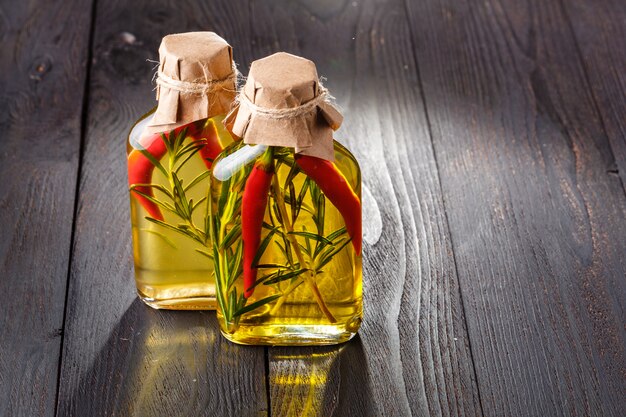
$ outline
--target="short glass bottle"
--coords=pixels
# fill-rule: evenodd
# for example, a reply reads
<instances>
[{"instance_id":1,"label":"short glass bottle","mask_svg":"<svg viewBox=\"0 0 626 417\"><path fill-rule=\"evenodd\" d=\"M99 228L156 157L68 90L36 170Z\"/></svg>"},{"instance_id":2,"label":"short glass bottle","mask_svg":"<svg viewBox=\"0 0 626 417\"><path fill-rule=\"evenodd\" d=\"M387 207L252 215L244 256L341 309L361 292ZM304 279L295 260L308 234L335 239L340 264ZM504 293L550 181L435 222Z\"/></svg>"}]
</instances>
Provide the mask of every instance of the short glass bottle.
<instances>
[{"instance_id":1,"label":"short glass bottle","mask_svg":"<svg viewBox=\"0 0 626 417\"><path fill-rule=\"evenodd\" d=\"M295 154L293 148L261 145L247 145L242 142L232 144L215 161L210 190L213 245L212 254L214 259L218 305L217 312L222 334L231 341L242 344L293 345L323 345L345 342L355 335L360 326L362 313L361 207L360 203L361 179L358 163L346 148L334 140L335 160L331 162L314 157Z\"/></svg>"},{"instance_id":2,"label":"short glass bottle","mask_svg":"<svg viewBox=\"0 0 626 417\"><path fill-rule=\"evenodd\" d=\"M232 138L224 128L222 122L224 116L217 116L183 125L171 131L142 136L143 131L153 114L153 110L138 121L130 131L127 147L128 155L128 170L131 199L131 221L134 246L135 278L139 297L147 304L155 308L174 309L215 309L215 288L213 278L213 262L209 254L211 245L207 225L208 208L207 200L210 170L213 161L226 145L232 143Z\"/></svg>"},{"instance_id":3,"label":"short glass bottle","mask_svg":"<svg viewBox=\"0 0 626 417\"><path fill-rule=\"evenodd\" d=\"M157 106L137 122L130 131L128 141L128 170L136 286L139 298L153 308L176 309L214 309L216 305L212 258L208 250L211 246L208 228L208 207L207 200L210 181L209 175L213 161L226 146L232 143L232 138L222 123L234 100L237 74L232 58L232 49L224 39L212 32L188 32L168 35L162 39L159 49L159 63L155 74Z\"/></svg>"}]
</instances>

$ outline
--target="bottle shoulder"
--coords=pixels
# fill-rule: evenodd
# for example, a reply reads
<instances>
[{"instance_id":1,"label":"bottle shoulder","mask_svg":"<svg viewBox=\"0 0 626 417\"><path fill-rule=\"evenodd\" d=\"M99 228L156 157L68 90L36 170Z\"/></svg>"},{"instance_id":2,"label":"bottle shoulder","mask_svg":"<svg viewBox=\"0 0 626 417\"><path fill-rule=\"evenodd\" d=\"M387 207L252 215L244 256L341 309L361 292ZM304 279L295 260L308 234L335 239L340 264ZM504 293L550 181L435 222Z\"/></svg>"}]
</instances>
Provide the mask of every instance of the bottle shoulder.
<instances>
[{"instance_id":1,"label":"bottle shoulder","mask_svg":"<svg viewBox=\"0 0 626 417\"><path fill-rule=\"evenodd\" d=\"M358 166L359 165L356 159L350 150L334 138L333 141L335 152L335 156L336 158L338 153L339 154L343 157L349 158L354 164Z\"/></svg>"},{"instance_id":2,"label":"bottle shoulder","mask_svg":"<svg viewBox=\"0 0 626 417\"><path fill-rule=\"evenodd\" d=\"M336 159L335 163L338 165L349 165L353 169L359 172L360 176L360 167L358 162L355 157L349 149L336 140L334 140L335 158Z\"/></svg>"},{"instance_id":3,"label":"bottle shoulder","mask_svg":"<svg viewBox=\"0 0 626 417\"><path fill-rule=\"evenodd\" d=\"M335 159L335 165L337 168L344 176L355 192L360 196L361 188L361 171L358 162L352 153L347 148L334 139Z\"/></svg>"},{"instance_id":4,"label":"bottle shoulder","mask_svg":"<svg viewBox=\"0 0 626 417\"><path fill-rule=\"evenodd\" d=\"M252 145L246 144L242 141L238 141L233 143L224 150L215 161L213 167L213 177L219 181L226 181L239 172L246 169L251 168L260 155L264 153L268 146L264 145ZM334 164L355 190L360 190L361 175L359 165L352 153L345 147L335 140L334 142L335 156ZM275 147L274 154L275 160L291 164L294 159L294 149L287 147Z\"/></svg>"},{"instance_id":5,"label":"bottle shoulder","mask_svg":"<svg viewBox=\"0 0 626 417\"><path fill-rule=\"evenodd\" d=\"M235 141L225 148L216 161L217 162L230 156L231 155L237 155L237 159L245 164L251 163L255 158L257 156L265 151L268 146L264 145L253 145L245 144L242 139L238 141ZM349 163L358 169L360 169L358 162L354 156L346 147L336 140L334 140L335 160L339 159L343 162ZM279 154L294 154L293 148L285 147L275 147Z\"/></svg>"},{"instance_id":6,"label":"bottle shoulder","mask_svg":"<svg viewBox=\"0 0 626 417\"><path fill-rule=\"evenodd\" d=\"M206 136L209 140L222 149L233 142L232 136L223 125L222 121L226 115L217 115L210 118L196 120L176 127L171 130L166 129L146 136L145 131L151 121L157 107L155 107L138 119L130 129L127 140L127 152L130 153L134 149L147 149L156 141L160 141L164 133L166 137L172 133L177 134L185 130L189 136L200 137Z\"/></svg>"},{"instance_id":7,"label":"bottle shoulder","mask_svg":"<svg viewBox=\"0 0 626 417\"><path fill-rule=\"evenodd\" d=\"M156 107L153 107L152 109L140 117L133 125L130 130L128 134L127 141L127 152L130 153L133 149L137 149L139 146L139 140L146 127L150 121L155 111L156 111Z\"/></svg>"}]
</instances>

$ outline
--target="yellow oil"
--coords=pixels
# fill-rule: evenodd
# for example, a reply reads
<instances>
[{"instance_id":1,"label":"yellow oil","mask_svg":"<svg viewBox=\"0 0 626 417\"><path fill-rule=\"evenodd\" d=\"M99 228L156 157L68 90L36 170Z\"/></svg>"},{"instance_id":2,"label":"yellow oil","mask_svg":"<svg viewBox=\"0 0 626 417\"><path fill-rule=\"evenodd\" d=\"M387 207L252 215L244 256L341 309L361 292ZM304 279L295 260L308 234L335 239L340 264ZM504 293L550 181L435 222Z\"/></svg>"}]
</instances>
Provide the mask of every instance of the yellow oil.
<instances>
[{"instance_id":1,"label":"yellow oil","mask_svg":"<svg viewBox=\"0 0 626 417\"><path fill-rule=\"evenodd\" d=\"M188 236L146 219L151 216L142 205L131 194L131 217L136 285L139 297L147 304L155 308L187 310L202 309L215 309L215 286L213 272L213 261L201 252L207 253L212 242L201 243ZM164 223L175 226L186 224L200 231L205 229L204 221L207 214L207 205L206 200L210 178L207 176L185 192L187 200L199 203L193 211L190 222L184 222L174 213L161 209ZM189 184L199 175L208 170L199 153L186 161L178 171L178 177L183 185ZM232 142L230 135L222 127L222 115L207 121L215 125L219 140L224 147ZM161 186L170 191L173 189L171 179L155 168L152 175L152 184ZM154 187L154 198L164 202L172 203L168 196ZM169 155L167 152L159 161L170 174ZM142 118L131 132L131 136L141 134L136 130L142 130ZM191 143L191 138L186 138L181 146ZM129 141L129 152L133 150L132 141Z\"/></svg>"},{"instance_id":2,"label":"yellow oil","mask_svg":"<svg viewBox=\"0 0 626 417\"><path fill-rule=\"evenodd\" d=\"M218 282L218 291L222 291L224 306L218 305L217 314L223 335L231 341L241 344L294 345L324 345L344 342L354 336L359 328L362 318L362 258L356 252L352 244L349 242L332 257L331 261L313 275L303 274L296 278L269 285L257 284L252 296L244 302L246 306L275 295L280 297L258 308L228 320L229 300L234 292L240 297L243 290L242 270L238 270L231 288L222 280ZM356 161L346 149L335 141L336 158L335 165L342 173L360 200L361 188L360 172ZM246 177L254 163L253 159L228 183L213 178L211 186L212 208L216 210L220 196L224 194L222 188L227 186L233 202L242 195ZM275 233L260 258L259 265L286 264L286 256L278 244L284 245L283 239ZM346 226L341 214L327 198L325 205L323 234L327 235ZM292 226L293 231L319 233L311 213L301 210ZM215 231L218 239L240 222L240 210L236 209L231 218L219 224L225 229L221 236L219 230ZM313 295L313 290L309 282L314 282L328 310L334 319L334 323L325 315ZM278 183L283 187L291 169L289 164L279 164L276 172ZM298 195L307 177L301 172L293 178L293 189ZM259 268L257 280L278 271L278 267ZM234 144L219 157L218 161L242 148L243 144ZM306 192L302 206L314 207L312 192ZM224 251L217 254L222 266L234 256ZM266 208L264 220L267 224L272 224L269 208ZM312 261L302 248L301 253L308 267ZM306 248L307 242L303 236L296 236L297 241ZM285 203L286 209L290 218L290 204ZM262 234L263 239L270 231L264 228ZM283 195L290 196L290 191L285 187ZM238 240L232 243L229 247L237 247ZM309 238L309 246L314 246L315 242ZM270 205L274 198L270 192ZM274 215L274 224L278 221Z\"/></svg>"}]
</instances>

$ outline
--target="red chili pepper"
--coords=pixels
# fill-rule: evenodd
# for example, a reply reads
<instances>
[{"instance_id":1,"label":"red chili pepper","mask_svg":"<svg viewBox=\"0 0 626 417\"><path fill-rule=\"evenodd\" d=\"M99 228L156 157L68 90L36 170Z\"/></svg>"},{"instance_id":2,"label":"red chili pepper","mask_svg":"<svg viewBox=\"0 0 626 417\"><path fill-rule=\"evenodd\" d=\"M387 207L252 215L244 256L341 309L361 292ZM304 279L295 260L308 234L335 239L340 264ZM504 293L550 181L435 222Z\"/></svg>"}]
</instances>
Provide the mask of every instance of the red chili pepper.
<instances>
[{"instance_id":1,"label":"red chili pepper","mask_svg":"<svg viewBox=\"0 0 626 417\"><path fill-rule=\"evenodd\" d=\"M223 149L218 137L214 122L209 122L198 134L192 133L187 133L195 141L205 139L206 141L204 146L199 151L200 154L205 164L207 169L211 169L212 163L217 157ZM202 120L200 124L204 125L207 120Z\"/></svg>"},{"instance_id":2,"label":"red chili pepper","mask_svg":"<svg viewBox=\"0 0 626 417\"><path fill-rule=\"evenodd\" d=\"M361 206L359 198L348 183L345 177L336 167L332 162L319 158L306 155L296 154L295 159L297 163L304 173L310 177L319 187L325 195L340 212L344 220L348 233L352 239L352 243L357 254L360 255L362 247L362 233Z\"/></svg>"},{"instance_id":3,"label":"red chili pepper","mask_svg":"<svg viewBox=\"0 0 626 417\"><path fill-rule=\"evenodd\" d=\"M152 174L155 167L151 161L137 149L133 149L128 156L128 173L129 185L140 184L150 184L152 181ZM163 220L163 216L159 208L155 203L144 197L140 193L153 197L152 187L144 186L135 186L132 194L145 209L151 217L159 220ZM157 160L161 159L168 150L159 134L148 136L144 141L146 142L151 141L145 150Z\"/></svg>"},{"instance_id":4,"label":"red chili pepper","mask_svg":"<svg viewBox=\"0 0 626 417\"><path fill-rule=\"evenodd\" d=\"M260 244L263 221L268 199L268 195L274 173L273 154L271 146L264 154L259 157L246 181L242 199L242 212L241 217L243 245L243 253L244 295L247 299L253 294L257 273L257 268L252 265Z\"/></svg>"},{"instance_id":5,"label":"red chili pepper","mask_svg":"<svg viewBox=\"0 0 626 417\"><path fill-rule=\"evenodd\" d=\"M207 169L211 168L212 162L222 150L213 121L208 123L206 118L192 123L178 127L165 135L167 140L172 135L176 136L186 129L186 136L191 137L195 141L206 139L205 144L199 151ZM152 175L155 167L152 163L143 153L136 149L133 149L128 156L128 173L129 185L142 184L150 184L152 181ZM163 220L163 216L158 206L153 202L138 193L141 193L153 197L154 195L151 187L143 186L135 186L133 190L140 192L132 194L145 209L150 216L158 220ZM167 150L160 133L145 137L142 141L149 144L145 146L141 143L145 150L157 160L160 160L165 154Z\"/></svg>"}]
</instances>

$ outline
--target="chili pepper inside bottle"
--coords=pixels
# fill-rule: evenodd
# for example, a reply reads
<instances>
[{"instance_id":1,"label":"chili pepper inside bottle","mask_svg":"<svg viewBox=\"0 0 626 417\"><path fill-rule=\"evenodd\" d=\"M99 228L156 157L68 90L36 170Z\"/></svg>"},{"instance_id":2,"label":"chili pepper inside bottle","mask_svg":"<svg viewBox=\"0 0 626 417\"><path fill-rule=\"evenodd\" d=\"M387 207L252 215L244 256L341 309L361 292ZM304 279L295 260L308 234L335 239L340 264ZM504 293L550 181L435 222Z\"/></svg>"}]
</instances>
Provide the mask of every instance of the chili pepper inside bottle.
<instances>
[{"instance_id":1,"label":"chili pepper inside bottle","mask_svg":"<svg viewBox=\"0 0 626 417\"><path fill-rule=\"evenodd\" d=\"M235 97L236 72L233 65L231 48L222 38L211 32L195 32L164 36L159 50L160 58L156 81L158 106L138 121L130 132L128 142L128 169L136 283L139 296L145 303L155 308L178 309L214 309L216 305L213 264L209 231L207 198L213 161L232 139L222 122Z\"/></svg>"},{"instance_id":2,"label":"chili pepper inside bottle","mask_svg":"<svg viewBox=\"0 0 626 417\"><path fill-rule=\"evenodd\" d=\"M362 320L361 183L359 166L350 152L333 139L333 131L341 125L342 117L329 101L326 89L319 83L315 66L311 61L285 53L278 53L252 63L247 81L237 100L237 105L224 121L235 135L244 139L227 147L216 160L211 178L211 235L213 239L212 255L214 260L218 306L217 311L222 334L231 341L242 344L292 345L320 345L344 342L356 334Z\"/></svg>"}]
</instances>

